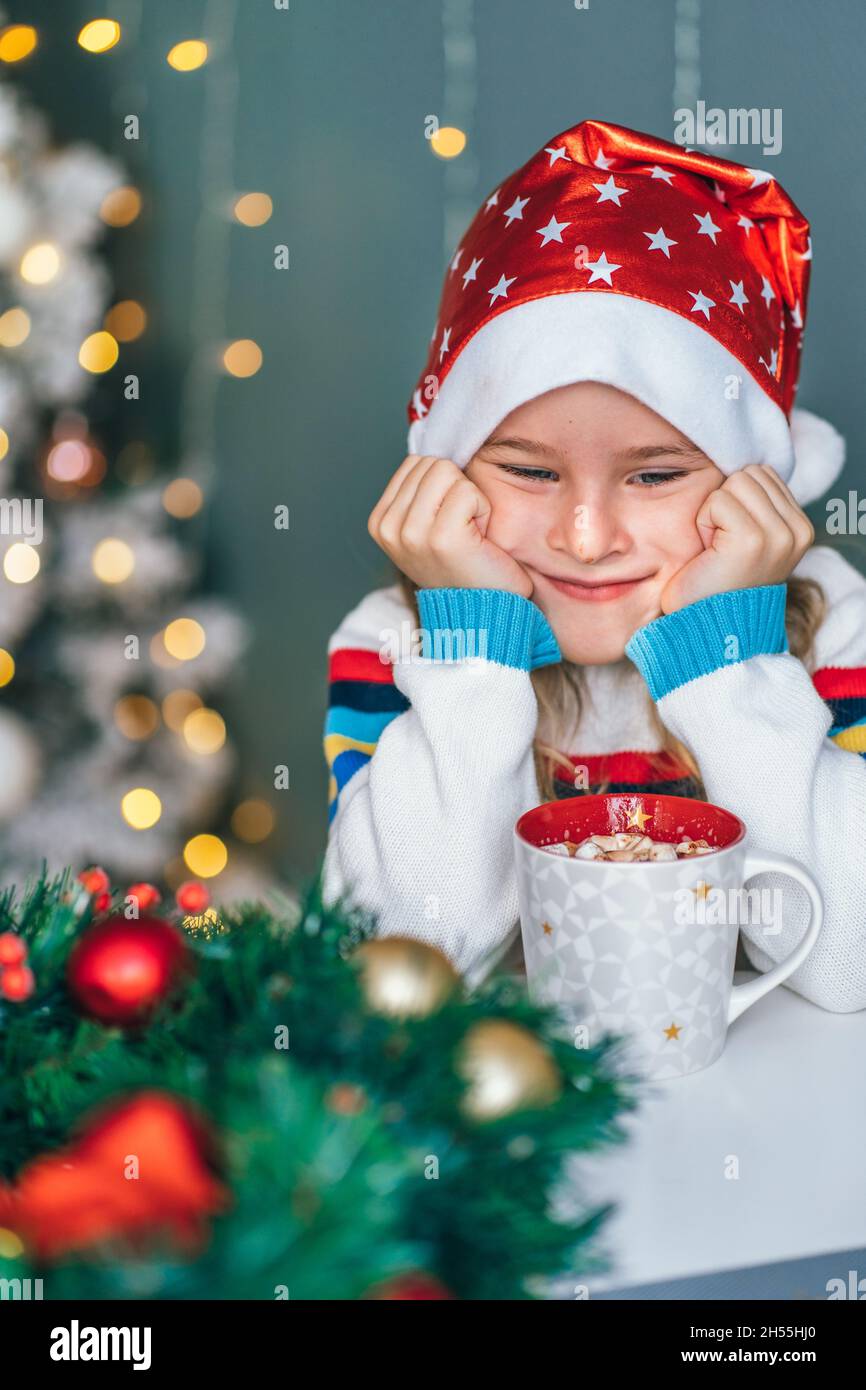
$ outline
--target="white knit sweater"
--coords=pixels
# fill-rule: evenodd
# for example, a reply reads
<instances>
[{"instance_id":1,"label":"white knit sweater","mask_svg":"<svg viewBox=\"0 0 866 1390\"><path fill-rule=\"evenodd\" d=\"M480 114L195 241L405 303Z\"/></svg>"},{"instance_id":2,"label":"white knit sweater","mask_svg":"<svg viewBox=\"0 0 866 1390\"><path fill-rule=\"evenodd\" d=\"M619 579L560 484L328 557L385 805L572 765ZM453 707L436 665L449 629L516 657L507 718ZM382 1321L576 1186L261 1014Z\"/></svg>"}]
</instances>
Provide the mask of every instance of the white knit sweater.
<instances>
[{"instance_id":1,"label":"white knit sweater","mask_svg":"<svg viewBox=\"0 0 866 1390\"><path fill-rule=\"evenodd\" d=\"M397 586L373 591L347 616L329 642L331 707L324 737L330 776L331 819L323 875L325 901L342 896L377 914L379 933L416 936L441 947L473 984L497 962L519 931L512 835L515 819L541 800L532 761L539 714L529 670L560 658L549 627L534 603L500 591L426 590L418 594L424 626L445 616L493 634L486 655L434 652L426 638L423 657L394 641L417 625ZM794 574L818 579L829 601L808 669L788 651L783 626L785 585L738 591L700 601L639 629L619 663L584 668L588 696L579 721L556 746L589 766L602 755L651 753L661 746L651 712L651 696L665 726L685 744L699 763L707 799L732 810L747 823L752 847L799 859L822 888L826 914L821 936L805 962L787 981L788 986L826 1010L845 1012L866 1007L866 581L839 553L816 545L801 561ZM761 874L751 886L782 890L783 929L770 939L744 921L740 928L748 959L761 971L788 955L805 929L809 901L801 887L780 874ZM730 634L738 636L740 659L730 660ZM378 655L390 643L389 661Z\"/></svg>"}]
</instances>

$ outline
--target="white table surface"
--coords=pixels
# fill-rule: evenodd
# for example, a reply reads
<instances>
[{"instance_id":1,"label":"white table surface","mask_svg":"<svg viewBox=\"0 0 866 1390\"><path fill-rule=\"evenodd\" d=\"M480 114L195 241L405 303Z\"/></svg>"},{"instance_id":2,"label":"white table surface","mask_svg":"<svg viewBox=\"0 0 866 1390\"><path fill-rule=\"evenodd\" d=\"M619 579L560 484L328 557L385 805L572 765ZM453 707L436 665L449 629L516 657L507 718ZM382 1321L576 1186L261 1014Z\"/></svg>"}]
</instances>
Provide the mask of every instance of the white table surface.
<instances>
[{"instance_id":1,"label":"white table surface","mask_svg":"<svg viewBox=\"0 0 866 1390\"><path fill-rule=\"evenodd\" d=\"M749 1008L730 1028L724 1053L711 1067L673 1081L648 1081L639 1109L623 1121L630 1137L621 1145L574 1159L577 1188L590 1203L614 1200L619 1208L600 1231L597 1243L610 1257L610 1273L574 1279L600 1291L866 1246L866 1011L831 1015L782 986ZM730 1154L739 1160L739 1178L724 1176ZM739 971L735 982L753 978L754 971Z\"/></svg>"}]
</instances>

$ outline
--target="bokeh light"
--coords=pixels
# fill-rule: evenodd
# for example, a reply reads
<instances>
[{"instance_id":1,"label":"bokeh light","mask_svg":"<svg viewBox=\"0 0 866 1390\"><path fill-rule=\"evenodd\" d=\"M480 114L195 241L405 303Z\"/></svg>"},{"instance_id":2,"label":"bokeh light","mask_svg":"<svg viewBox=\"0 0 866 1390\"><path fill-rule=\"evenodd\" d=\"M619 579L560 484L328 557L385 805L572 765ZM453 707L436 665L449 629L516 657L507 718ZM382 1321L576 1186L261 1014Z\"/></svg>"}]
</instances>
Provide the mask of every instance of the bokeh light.
<instances>
[{"instance_id":1,"label":"bokeh light","mask_svg":"<svg viewBox=\"0 0 866 1390\"><path fill-rule=\"evenodd\" d=\"M147 325L146 310L135 300L123 300L111 307L106 313L103 326L118 342L133 342L144 333Z\"/></svg>"},{"instance_id":2,"label":"bokeh light","mask_svg":"<svg viewBox=\"0 0 866 1390\"><path fill-rule=\"evenodd\" d=\"M231 818L231 828L236 837L247 843L258 843L264 840L272 833L275 823L275 814L269 803L259 798L250 798L240 803L235 809Z\"/></svg>"},{"instance_id":3,"label":"bokeh light","mask_svg":"<svg viewBox=\"0 0 866 1390\"><path fill-rule=\"evenodd\" d=\"M254 375L261 367L263 358L261 350L256 342L249 339L240 339L230 344L225 350L223 356L223 363L228 373L240 379Z\"/></svg>"},{"instance_id":4,"label":"bokeh light","mask_svg":"<svg viewBox=\"0 0 866 1390\"><path fill-rule=\"evenodd\" d=\"M178 618L167 625L163 634L163 643L170 656L182 661L194 659L201 653L205 646L206 638L204 630L198 622L189 618Z\"/></svg>"},{"instance_id":5,"label":"bokeh light","mask_svg":"<svg viewBox=\"0 0 866 1390\"><path fill-rule=\"evenodd\" d=\"M35 243L22 256L19 266L19 273L22 279L31 284L38 285L49 283L57 274L60 267L60 255L56 246L49 242Z\"/></svg>"},{"instance_id":6,"label":"bokeh light","mask_svg":"<svg viewBox=\"0 0 866 1390\"><path fill-rule=\"evenodd\" d=\"M9 684L13 678L15 673L15 662L13 656L6 650L0 647L0 688Z\"/></svg>"},{"instance_id":7,"label":"bokeh light","mask_svg":"<svg viewBox=\"0 0 866 1390\"><path fill-rule=\"evenodd\" d=\"M187 745L193 752L206 755L216 752L224 745L226 738L226 729L224 721L217 711L203 707L194 710L187 715L182 727L183 737Z\"/></svg>"},{"instance_id":8,"label":"bokeh light","mask_svg":"<svg viewBox=\"0 0 866 1390\"><path fill-rule=\"evenodd\" d=\"M7 63L14 63L26 57L36 48L38 40L37 31L32 26L20 24L14 24L4 27L0 32L0 61Z\"/></svg>"},{"instance_id":9,"label":"bokeh light","mask_svg":"<svg viewBox=\"0 0 866 1390\"><path fill-rule=\"evenodd\" d=\"M168 653L164 645L164 631L158 631L152 638L149 645L150 658L155 665L166 670L174 669L182 664L178 659Z\"/></svg>"},{"instance_id":10,"label":"bokeh light","mask_svg":"<svg viewBox=\"0 0 866 1390\"><path fill-rule=\"evenodd\" d=\"M170 482L163 491L162 498L163 506L168 513L178 519L186 519L194 515L200 510L203 503L203 495L201 487L194 480L187 478L178 478Z\"/></svg>"},{"instance_id":11,"label":"bokeh light","mask_svg":"<svg viewBox=\"0 0 866 1390\"><path fill-rule=\"evenodd\" d=\"M199 40L185 40L173 46L167 55L167 62L177 71L192 71L203 65L206 61L208 56L208 49L207 44Z\"/></svg>"},{"instance_id":12,"label":"bokeh light","mask_svg":"<svg viewBox=\"0 0 866 1390\"><path fill-rule=\"evenodd\" d=\"M131 440L121 448L115 463L115 471L121 480L133 486L142 484L152 477L156 467L153 451L144 440Z\"/></svg>"},{"instance_id":13,"label":"bokeh light","mask_svg":"<svg viewBox=\"0 0 866 1390\"><path fill-rule=\"evenodd\" d=\"M135 556L132 547L126 542L117 538L109 537L100 541L93 550L91 561L94 573L99 580L107 584L120 584L132 574L135 564Z\"/></svg>"},{"instance_id":14,"label":"bokeh light","mask_svg":"<svg viewBox=\"0 0 866 1390\"><path fill-rule=\"evenodd\" d=\"M100 207L100 216L106 224L118 228L127 226L137 218L141 210L141 196L137 189L131 186L121 186L107 194Z\"/></svg>"},{"instance_id":15,"label":"bokeh light","mask_svg":"<svg viewBox=\"0 0 866 1390\"><path fill-rule=\"evenodd\" d=\"M165 723L172 731L180 733L187 717L194 710L202 707L204 701L193 691L188 689L180 688L172 691L164 697L162 704L162 715Z\"/></svg>"},{"instance_id":16,"label":"bokeh light","mask_svg":"<svg viewBox=\"0 0 866 1390\"><path fill-rule=\"evenodd\" d=\"M16 1233L4 1227L0 1227L0 1258L11 1260L18 1258L24 1253L25 1249L24 1243Z\"/></svg>"},{"instance_id":17,"label":"bokeh light","mask_svg":"<svg viewBox=\"0 0 866 1390\"><path fill-rule=\"evenodd\" d=\"M24 309L16 306L8 310L0 316L0 346L7 347L16 347L25 341L29 335L31 326L30 318Z\"/></svg>"},{"instance_id":18,"label":"bokeh light","mask_svg":"<svg viewBox=\"0 0 866 1390\"><path fill-rule=\"evenodd\" d=\"M118 343L112 335L103 329L88 336L81 345L78 357L80 365L86 370L95 374L101 374L111 369L115 364L119 355Z\"/></svg>"},{"instance_id":19,"label":"bokeh light","mask_svg":"<svg viewBox=\"0 0 866 1390\"><path fill-rule=\"evenodd\" d=\"M160 818L162 811L161 801L154 791L145 787L138 787L131 790L124 795L121 802L121 811L124 819L134 829L141 830L151 828Z\"/></svg>"},{"instance_id":20,"label":"bokeh light","mask_svg":"<svg viewBox=\"0 0 866 1390\"><path fill-rule=\"evenodd\" d=\"M213 877L223 871L228 859L228 852L226 846L218 836L206 833L194 836L184 845L183 856L186 866L196 877L205 878Z\"/></svg>"},{"instance_id":21,"label":"bokeh light","mask_svg":"<svg viewBox=\"0 0 866 1390\"><path fill-rule=\"evenodd\" d=\"M160 717L159 709L154 701L147 696L131 694L119 698L114 707L114 719L116 727L127 738L138 741L151 737L159 727Z\"/></svg>"},{"instance_id":22,"label":"bokeh light","mask_svg":"<svg viewBox=\"0 0 866 1390\"><path fill-rule=\"evenodd\" d=\"M272 215L273 204L269 195L258 192L251 192L238 198L234 206L234 214L238 221L247 226L253 227L262 225L268 221Z\"/></svg>"},{"instance_id":23,"label":"bokeh light","mask_svg":"<svg viewBox=\"0 0 866 1390\"><path fill-rule=\"evenodd\" d=\"M102 53L114 47L118 42L121 36L121 29L117 21L110 19L97 19L86 24L79 33L77 41L79 45L87 51L93 53Z\"/></svg>"},{"instance_id":24,"label":"bokeh light","mask_svg":"<svg viewBox=\"0 0 866 1390\"><path fill-rule=\"evenodd\" d=\"M9 581L18 584L28 583L35 577L39 570L40 564L39 554L33 546L20 542L15 542L6 551L3 562L4 574Z\"/></svg>"},{"instance_id":25,"label":"bokeh light","mask_svg":"<svg viewBox=\"0 0 866 1390\"><path fill-rule=\"evenodd\" d=\"M466 146L467 140L465 132L455 127L441 127L431 135L429 143L435 154L442 159L449 159L458 156Z\"/></svg>"},{"instance_id":26,"label":"bokeh light","mask_svg":"<svg viewBox=\"0 0 866 1390\"><path fill-rule=\"evenodd\" d=\"M66 439L59 442L50 449L46 461L46 470L51 477L60 482L68 483L82 480L90 468L91 452L87 445L78 439Z\"/></svg>"}]
</instances>

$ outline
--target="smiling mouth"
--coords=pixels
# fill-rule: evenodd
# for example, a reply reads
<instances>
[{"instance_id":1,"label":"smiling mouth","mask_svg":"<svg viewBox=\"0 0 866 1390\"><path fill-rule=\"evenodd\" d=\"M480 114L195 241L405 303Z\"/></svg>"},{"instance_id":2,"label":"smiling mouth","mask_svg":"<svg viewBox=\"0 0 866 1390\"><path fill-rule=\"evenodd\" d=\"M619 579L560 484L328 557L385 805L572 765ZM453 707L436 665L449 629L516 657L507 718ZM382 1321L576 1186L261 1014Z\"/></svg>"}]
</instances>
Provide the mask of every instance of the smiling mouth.
<instances>
[{"instance_id":1,"label":"smiling mouth","mask_svg":"<svg viewBox=\"0 0 866 1390\"><path fill-rule=\"evenodd\" d=\"M560 592L572 598L587 601L603 601L617 598L625 595L653 576L647 575L625 580L587 583L563 579L542 573L543 578Z\"/></svg>"}]
</instances>

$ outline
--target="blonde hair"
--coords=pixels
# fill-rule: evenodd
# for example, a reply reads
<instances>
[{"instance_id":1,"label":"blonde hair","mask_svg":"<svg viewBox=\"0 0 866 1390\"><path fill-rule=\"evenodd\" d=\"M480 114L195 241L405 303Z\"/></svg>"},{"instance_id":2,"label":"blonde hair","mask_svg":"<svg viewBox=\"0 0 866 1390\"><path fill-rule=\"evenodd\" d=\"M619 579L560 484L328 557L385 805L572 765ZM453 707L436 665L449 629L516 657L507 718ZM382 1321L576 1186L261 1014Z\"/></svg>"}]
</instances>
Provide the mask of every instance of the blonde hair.
<instances>
[{"instance_id":1,"label":"blonde hair","mask_svg":"<svg viewBox=\"0 0 866 1390\"><path fill-rule=\"evenodd\" d=\"M531 672L531 680L538 700L539 723L551 728L563 728L580 717L585 689L584 671L580 665L564 661ZM827 605L826 595L818 581L798 576L788 578L785 622L790 653L802 661L810 673L813 667L815 636L825 616ZM648 690L647 699L651 719L658 732L660 747L656 753L648 755L651 769L670 776L671 759L682 765L698 783L698 796L704 795L700 768L689 750L663 724ZM542 802L555 799L554 773L557 766L566 768L568 778L573 782L577 773L577 766L561 751L536 738L534 745L535 770ZM400 588L415 616L416 627L420 622L417 601L417 585L397 569ZM610 779L606 779L597 790L606 791Z\"/></svg>"}]
</instances>

